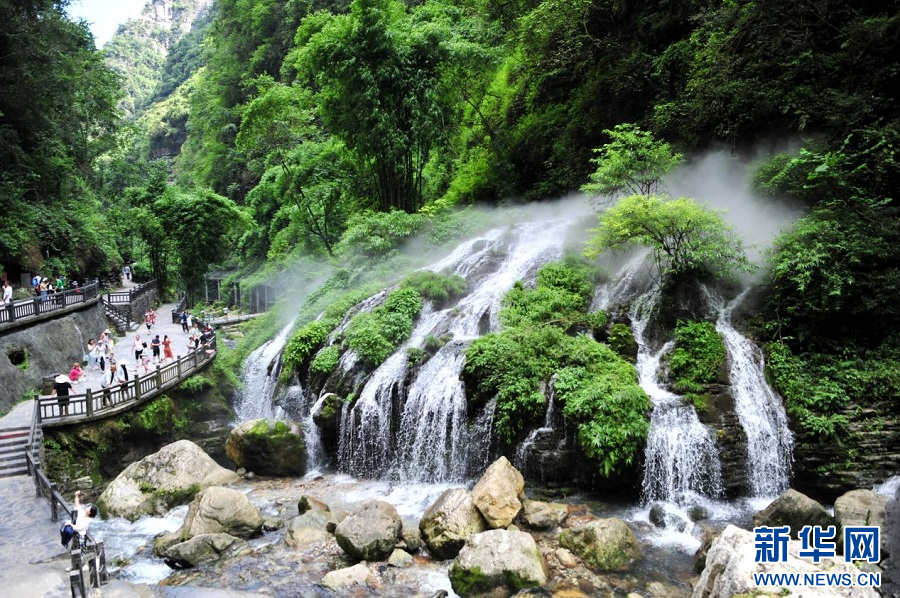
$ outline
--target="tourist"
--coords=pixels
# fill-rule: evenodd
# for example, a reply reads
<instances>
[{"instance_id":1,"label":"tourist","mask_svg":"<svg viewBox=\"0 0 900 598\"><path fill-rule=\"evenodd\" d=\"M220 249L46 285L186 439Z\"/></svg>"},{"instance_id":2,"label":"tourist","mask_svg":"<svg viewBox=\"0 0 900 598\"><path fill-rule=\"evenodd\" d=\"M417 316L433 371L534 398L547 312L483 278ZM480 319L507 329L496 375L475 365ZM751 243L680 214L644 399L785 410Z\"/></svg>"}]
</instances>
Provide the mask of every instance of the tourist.
<instances>
[{"instance_id":1,"label":"tourist","mask_svg":"<svg viewBox=\"0 0 900 598\"><path fill-rule=\"evenodd\" d=\"M67 376L62 373L54 378L54 387L50 396L55 396L58 398L59 416L68 415L69 399L70 391L74 389L73 385Z\"/></svg>"},{"instance_id":2,"label":"tourist","mask_svg":"<svg viewBox=\"0 0 900 598\"><path fill-rule=\"evenodd\" d=\"M181 312L180 318L180 322L182 327L182 331L186 333L189 331L188 317L188 313L186 310Z\"/></svg>"},{"instance_id":3,"label":"tourist","mask_svg":"<svg viewBox=\"0 0 900 598\"><path fill-rule=\"evenodd\" d=\"M142 345L143 350L141 360L142 358L142 363L145 373L149 373L151 371L149 365L150 367L151 358L147 350L148 346L146 342L143 342Z\"/></svg>"},{"instance_id":4,"label":"tourist","mask_svg":"<svg viewBox=\"0 0 900 598\"><path fill-rule=\"evenodd\" d=\"M97 346L93 338L88 341L86 348L85 356L86 356L87 366L92 372L98 368L97 359L98 355Z\"/></svg>"},{"instance_id":5,"label":"tourist","mask_svg":"<svg viewBox=\"0 0 900 598\"><path fill-rule=\"evenodd\" d=\"M154 363L160 363L161 360L160 351L162 344L158 334L152 339L150 346L151 346L152 358Z\"/></svg>"},{"instance_id":6,"label":"tourist","mask_svg":"<svg viewBox=\"0 0 900 598\"><path fill-rule=\"evenodd\" d=\"M171 347L171 339L166 334L162 342L164 350L164 362L167 363L171 360L175 360L174 359L173 351Z\"/></svg>"},{"instance_id":7,"label":"tourist","mask_svg":"<svg viewBox=\"0 0 900 598\"><path fill-rule=\"evenodd\" d=\"M74 383L78 382L86 374L82 369L81 364L77 362L74 362L69 373L69 380Z\"/></svg>"},{"instance_id":8,"label":"tourist","mask_svg":"<svg viewBox=\"0 0 900 598\"><path fill-rule=\"evenodd\" d=\"M98 513L98 509L96 505L82 506L80 502L81 490L76 490L74 496L75 518L66 522L67 524L72 525L73 529L76 533L74 538L77 543L72 548L78 548L85 545L86 537L91 521L97 517Z\"/></svg>"},{"instance_id":9,"label":"tourist","mask_svg":"<svg viewBox=\"0 0 900 598\"><path fill-rule=\"evenodd\" d=\"M127 281L131 281L131 270L130 266L126 264L123 269L124 276Z\"/></svg>"},{"instance_id":10,"label":"tourist","mask_svg":"<svg viewBox=\"0 0 900 598\"><path fill-rule=\"evenodd\" d=\"M141 352L142 354L144 344L141 336L138 332L134 337L132 345L132 351L134 352L136 365L141 362Z\"/></svg>"},{"instance_id":11,"label":"tourist","mask_svg":"<svg viewBox=\"0 0 900 598\"><path fill-rule=\"evenodd\" d=\"M13 302L13 290L11 286L7 280L3 280L3 293L2 300L4 304L8 304Z\"/></svg>"},{"instance_id":12,"label":"tourist","mask_svg":"<svg viewBox=\"0 0 900 598\"><path fill-rule=\"evenodd\" d=\"M39 293L42 302L46 301L47 299L49 288L49 282L47 278L42 278L38 286Z\"/></svg>"}]
</instances>

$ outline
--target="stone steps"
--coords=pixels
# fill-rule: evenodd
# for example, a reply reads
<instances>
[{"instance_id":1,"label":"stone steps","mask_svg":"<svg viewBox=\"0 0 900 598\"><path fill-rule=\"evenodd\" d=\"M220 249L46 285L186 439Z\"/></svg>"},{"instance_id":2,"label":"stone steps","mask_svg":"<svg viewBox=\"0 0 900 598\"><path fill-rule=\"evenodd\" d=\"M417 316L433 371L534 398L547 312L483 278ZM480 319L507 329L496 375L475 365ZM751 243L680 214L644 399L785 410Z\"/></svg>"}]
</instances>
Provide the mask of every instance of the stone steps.
<instances>
[{"instance_id":1,"label":"stone steps","mask_svg":"<svg viewBox=\"0 0 900 598\"><path fill-rule=\"evenodd\" d=\"M30 428L26 427L12 428L0 430L0 477L9 477L27 474L27 469L25 457L25 453L27 449Z\"/></svg>"}]
</instances>

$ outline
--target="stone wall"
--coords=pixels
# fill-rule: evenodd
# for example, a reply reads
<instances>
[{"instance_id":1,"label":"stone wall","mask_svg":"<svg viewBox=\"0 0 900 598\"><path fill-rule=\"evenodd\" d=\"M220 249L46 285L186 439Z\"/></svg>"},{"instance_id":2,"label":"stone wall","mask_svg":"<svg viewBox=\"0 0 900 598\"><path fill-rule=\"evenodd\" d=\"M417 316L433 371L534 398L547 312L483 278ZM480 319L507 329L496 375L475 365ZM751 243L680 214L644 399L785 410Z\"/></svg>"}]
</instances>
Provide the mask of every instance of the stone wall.
<instances>
[{"instance_id":1,"label":"stone wall","mask_svg":"<svg viewBox=\"0 0 900 598\"><path fill-rule=\"evenodd\" d=\"M4 413L16 403L40 390L45 377L61 373L67 374L73 362L81 361L88 338L96 338L108 325L100 302L92 306L58 317L47 319L29 326L0 333L0 413Z\"/></svg>"}]
</instances>

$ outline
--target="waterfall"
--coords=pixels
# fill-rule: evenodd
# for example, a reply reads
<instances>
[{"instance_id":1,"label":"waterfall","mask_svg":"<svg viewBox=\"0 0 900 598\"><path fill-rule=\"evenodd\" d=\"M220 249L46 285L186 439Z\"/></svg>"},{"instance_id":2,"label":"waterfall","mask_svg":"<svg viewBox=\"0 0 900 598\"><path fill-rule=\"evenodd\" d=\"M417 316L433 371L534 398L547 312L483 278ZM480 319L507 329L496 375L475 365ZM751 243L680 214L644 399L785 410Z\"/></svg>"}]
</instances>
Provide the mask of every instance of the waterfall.
<instances>
[{"instance_id":1,"label":"waterfall","mask_svg":"<svg viewBox=\"0 0 900 598\"><path fill-rule=\"evenodd\" d=\"M630 314L634 336L639 346L636 365L640 385L650 398L653 408L645 453L644 476L642 486L642 499L645 503L658 500L669 502L683 502L686 496L693 494L716 496L721 493L721 472L715 440L711 431L699 421L693 406L683 404L682 398L660 387L657 378L661 357L673 347L672 341L653 353L645 337L645 330L658 301L658 290L654 288L634 300Z\"/></svg>"},{"instance_id":2,"label":"waterfall","mask_svg":"<svg viewBox=\"0 0 900 598\"><path fill-rule=\"evenodd\" d=\"M273 405L273 397L281 367L281 353L294 326L294 321L283 328L276 337L254 350L244 363L240 378L242 383L236 407L237 422L239 423L253 419L280 417L284 415L282 409Z\"/></svg>"},{"instance_id":3,"label":"waterfall","mask_svg":"<svg viewBox=\"0 0 900 598\"><path fill-rule=\"evenodd\" d=\"M528 467L528 458L538 438L543 435L548 435L554 433L555 401L555 393L551 382L550 388L548 394L547 408L545 414L544 426L531 430L528 435L520 444L517 448L514 457L513 464L521 471L526 471Z\"/></svg>"},{"instance_id":4,"label":"waterfall","mask_svg":"<svg viewBox=\"0 0 900 598\"><path fill-rule=\"evenodd\" d=\"M787 419L782 400L765 381L765 366L762 350L732 327L732 312L744 299L750 289L748 287L726 306L722 299L707 290L707 297L719 313L715 328L723 338L727 351L729 372L736 413L747 437L747 475L752 495L759 497L775 497L788 488L791 471L793 440L787 424Z\"/></svg>"},{"instance_id":5,"label":"waterfall","mask_svg":"<svg viewBox=\"0 0 900 598\"><path fill-rule=\"evenodd\" d=\"M473 456L471 445L483 440L475 436L488 432L469 431L466 424L468 417L464 388L460 376L465 361L464 352L469 342L487 330L497 330L502 296L519 280L529 280L541 265L562 255L565 232L574 220L560 218L493 230L460 246L449 256L427 268L433 271L449 271L465 278L469 291L456 306L438 311L422 312L408 341L371 374L354 406L344 406L341 417L339 441L339 465L341 470L354 475L373 476L391 475L410 481L460 481L471 468ZM451 334L453 339L432 356L414 375L405 389L410 372L407 363L406 348L423 346L425 336L437 330ZM487 453L487 447L480 445L479 452Z\"/></svg>"}]
</instances>

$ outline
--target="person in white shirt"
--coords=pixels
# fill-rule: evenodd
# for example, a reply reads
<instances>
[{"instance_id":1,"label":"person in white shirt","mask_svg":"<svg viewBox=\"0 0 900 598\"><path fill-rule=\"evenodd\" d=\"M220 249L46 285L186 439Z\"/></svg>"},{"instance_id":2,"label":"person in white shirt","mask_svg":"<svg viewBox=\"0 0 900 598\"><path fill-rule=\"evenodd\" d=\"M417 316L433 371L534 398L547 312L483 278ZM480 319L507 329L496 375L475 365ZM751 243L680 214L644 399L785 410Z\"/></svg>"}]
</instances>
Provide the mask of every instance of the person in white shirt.
<instances>
[{"instance_id":1,"label":"person in white shirt","mask_svg":"<svg viewBox=\"0 0 900 598\"><path fill-rule=\"evenodd\" d=\"M4 304L8 303L12 303L12 295L13 291L11 286L8 281L5 280L3 283L3 298L2 300Z\"/></svg>"},{"instance_id":2,"label":"person in white shirt","mask_svg":"<svg viewBox=\"0 0 900 598\"><path fill-rule=\"evenodd\" d=\"M83 546L88 529L92 520L97 517L98 509L96 505L82 506L80 502L81 491L77 490L74 495L74 505L76 513L75 522L70 522L76 534L75 538L78 542L77 546Z\"/></svg>"}]
</instances>

